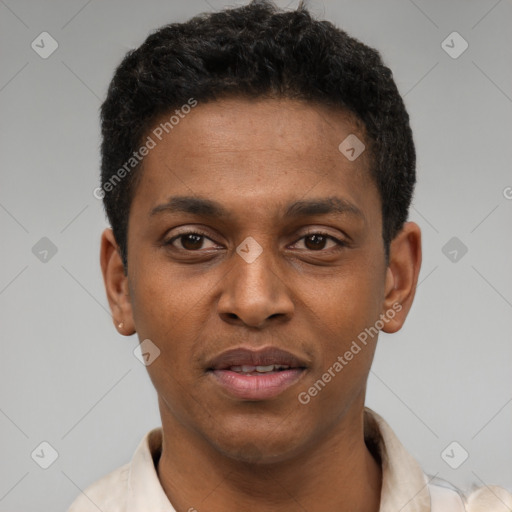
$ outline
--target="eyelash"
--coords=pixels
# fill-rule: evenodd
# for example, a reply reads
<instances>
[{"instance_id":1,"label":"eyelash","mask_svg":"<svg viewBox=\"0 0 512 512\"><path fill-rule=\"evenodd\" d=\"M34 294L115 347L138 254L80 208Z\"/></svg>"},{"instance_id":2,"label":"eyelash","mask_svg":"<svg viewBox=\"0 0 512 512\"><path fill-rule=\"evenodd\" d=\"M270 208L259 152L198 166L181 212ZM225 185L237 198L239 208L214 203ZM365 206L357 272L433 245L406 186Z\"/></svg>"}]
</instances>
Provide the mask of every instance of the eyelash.
<instances>
[{"instance_id":1,"label":"eyelash","mask_svg":"<svg viewBox=\"0 0 512 512\"><path fill-rule=\"evenodd\" d=\"M324 252L328 252L332 250L340 250L348 245L346 242L331 235L325 232L316 230L306 233L294 242L294 244L303 239L313 235L319 235L334 241L338 246L330 249L308 250L311 252L316 252L320 253ZM174 241L182 237L193 234L194 235L198 235L208 239L214 242L208 235L200 230L196 230L183 232L179 234L164 242L164 245L169 246L175 249L188 252L199 252L202 250L200 249L194 251L182 248L174 247L173 244Z\"/></svg>"}]
</instances>

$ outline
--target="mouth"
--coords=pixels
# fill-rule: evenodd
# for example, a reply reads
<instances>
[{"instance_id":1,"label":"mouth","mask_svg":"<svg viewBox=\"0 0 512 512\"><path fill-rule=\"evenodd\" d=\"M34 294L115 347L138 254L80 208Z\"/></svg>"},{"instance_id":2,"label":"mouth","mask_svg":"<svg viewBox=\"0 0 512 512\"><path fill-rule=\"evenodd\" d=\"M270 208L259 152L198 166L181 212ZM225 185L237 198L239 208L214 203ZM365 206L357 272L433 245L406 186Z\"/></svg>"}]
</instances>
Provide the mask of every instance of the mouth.
<instances>
[{"instance_id":1,"label":"mouth","mask_svg":"<svg viewBox=\"0 0 512 512\"><path fill-rule=\"evenodd\" d=\"M225 370L238 373L242 375L250 375L254 376L257 375L274 373L290 369L290 366L286 365L276 364L272 364L268 365L235 365L223 369Z\"/></svg>"},{"instance_id":2,"label":"mouth","mask_svg":"<svg viewBox=\"0 0 512 512\"><path fill-rule=\"evenodd\" d=\"M273 398L280 394L297 382L307 370L307 362L291 353L275 347L268 347L257 351L246 348L233 349L222 353L211 361L208 365L206 372L211 375L214 382L232 397L240 399L256 401Z\"/></svg>"}]
</instances>

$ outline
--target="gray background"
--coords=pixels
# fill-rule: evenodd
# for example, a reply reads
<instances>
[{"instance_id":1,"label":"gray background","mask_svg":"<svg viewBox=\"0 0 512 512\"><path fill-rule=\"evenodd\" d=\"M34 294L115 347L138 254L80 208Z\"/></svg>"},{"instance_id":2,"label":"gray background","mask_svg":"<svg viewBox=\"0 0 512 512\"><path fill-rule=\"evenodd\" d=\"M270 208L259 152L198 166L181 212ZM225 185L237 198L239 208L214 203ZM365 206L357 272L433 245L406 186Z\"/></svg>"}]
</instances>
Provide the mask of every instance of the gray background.
<instances>
[{"instance_id":1,"label":"gray background","mask_svg":"<svg viewBox=\"0 0 512 512\"><path fill-rule=\"evenodd\" d=\"M229 5L221 0L168 1L74 0L44 1L0 0L0 109L1 150L0 225L3 240L0 273L0 435L0 511L64 511L81 489L129 460L143 434L160 423L155 393L144 366L132 355L138 339L119 336L112 326L98 264L100 232L106 226L101 203L91 193L98 183L99 143L98 109L115 67L127 51L141 44L148 32L168 22L184 20L196 13ZM394 75L410 114L418 155L418 184L410 216L423 230L424 259L415 303L404 328L395 335L382 335L369 383L367 404L381 414L428 473L442 477L462 488L493 483L512 488L512 347L510 330L512 314L511 224L512 216L511 127L512 97L512 3L508 0L457 1L395 0L311 1L314 14L331 20L352 35L379 49ZM43 30L49 32L60 46L48 59L42 59L30 46ZM60 455L48 469L42 469L30 456L43 440L49 442ZM464 53L454 60L440 44L455 30L470 44ZM467 450L470 458L453 470L440 455L453 440L459 443L450 454L452 464ZM45 236L58 248L43 261L46 241L31 249ZM455 245L442 249L453 236Z\"/></svg>"}]
</instances>

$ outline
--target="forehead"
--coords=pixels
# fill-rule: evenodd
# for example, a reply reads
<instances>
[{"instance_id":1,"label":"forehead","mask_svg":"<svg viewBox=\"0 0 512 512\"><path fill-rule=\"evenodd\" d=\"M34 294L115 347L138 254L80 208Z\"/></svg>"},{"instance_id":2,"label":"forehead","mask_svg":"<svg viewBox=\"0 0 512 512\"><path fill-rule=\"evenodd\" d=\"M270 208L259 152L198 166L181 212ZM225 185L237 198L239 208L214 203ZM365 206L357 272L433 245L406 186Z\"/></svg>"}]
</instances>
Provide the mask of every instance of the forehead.
<instances>
[{"instance_id":1,"label":"forehead","mask_svg":"<svg viewBox=\"0 0 512 512\"><path fill-rule=\"evenodd\" d=\"M156 145L144 159L141 179L133 202L144 203L147 213L171 195L196 195L216 198L247 209L249 201L268 206L286 199L333 194L338 191L354 203L362 202L368 194L375 196L375 191L369 173L369 155L366 149L353 161L340 150L340 143L353 136L367 146L363 124L347 112L301 101L276 99L252 100L234 98L196 105L188 114L174 115L173 124L168 122L173 112L157 120L149 134Z\"/></svg>"},{"instance_id":2,"label":"forehead","mask_svg":"<svg viewBox=\"0 0 512 512\"><path fill-rule=\"evenodd\" d=\"M352 113L339 109L334 109L321 104L289 99L255 99L230 98L217 101L200 103L187 114L182 114L180 118L172 113L163 115L156 121L151 133L161 149L175 149L179 146L180 156L201 156L210 151L241 152L248 149L252 153L256 149L285 151L285 144L289 145L287 154L288 158L305 154L313 154L315 158L325 159L332 155L339 156L339 145L345 137L352 134L362 140L366 139L363 123ZM363 153L363 158L353 168L358 170L365 159ZM175 124L169 126L171 116ZM159 152L157 146L157 151L152 152L155 157ZM194 139L188 139L193 134Z\"/></svg>"}]
</instances>

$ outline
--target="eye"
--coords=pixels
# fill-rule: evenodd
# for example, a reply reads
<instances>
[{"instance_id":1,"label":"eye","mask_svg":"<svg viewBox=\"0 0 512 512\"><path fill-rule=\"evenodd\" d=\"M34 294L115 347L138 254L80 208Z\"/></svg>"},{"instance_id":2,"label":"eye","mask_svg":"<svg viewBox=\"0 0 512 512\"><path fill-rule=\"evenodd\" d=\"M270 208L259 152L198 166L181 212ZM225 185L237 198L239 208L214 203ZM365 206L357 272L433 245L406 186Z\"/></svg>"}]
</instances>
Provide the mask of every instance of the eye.
<instances>
[{"instance_id":1,"label":"eye","mask_svg":"<svg viewBox=\"0 0 512 512\"><path fill-rule=\"evenodd\" d=\"M164 242L166 246L171 246L176 249L185 251L196 252L202 249L209 249L217 247L216 243L204 233L197 231L183 232L174 236L168 240ZM345 242L327 233L317 231L308 233L295 242L294 246L302 240L306 250L317 252L326 252L333 249L338 250L346 246ZM204 245L206 241L212 242L210 247ZM331 246L327 246L330 241Z\"/></svg>"},{"instance_id":2,"label":"eye","mask_svg":"<svg viewBox=\"0 0 512 512\"><path fill-rule=\"evenodd\" d=\"M213 243L213 247L205 247L208 248L212 248L216 246L214 242L205 234L201 232L195 231L188 232L184 232L177 235L165 242L165 245L169 245L179 250L194 251L205 248L204 245L205 240L208 240ZM180 247L174 243L179 240Z\"/></svg>"},{"instance_id":3,"label":"eye","mask_svg":"<svg viewBox=\"0 0 512 512\"><path fill-rule=\"evenodd\" d=\"M296 245L299 241L303 240L305 246L307 250L315 251L319 252L320 251L333 249L337 250L341 248L347 246L345 242L333 236L323 232L311 232L300 238L296 243ZM326 245L329 241L333 244L326 249Z\"/></svg>"}]
</instances>

